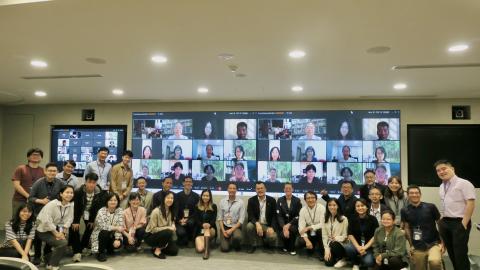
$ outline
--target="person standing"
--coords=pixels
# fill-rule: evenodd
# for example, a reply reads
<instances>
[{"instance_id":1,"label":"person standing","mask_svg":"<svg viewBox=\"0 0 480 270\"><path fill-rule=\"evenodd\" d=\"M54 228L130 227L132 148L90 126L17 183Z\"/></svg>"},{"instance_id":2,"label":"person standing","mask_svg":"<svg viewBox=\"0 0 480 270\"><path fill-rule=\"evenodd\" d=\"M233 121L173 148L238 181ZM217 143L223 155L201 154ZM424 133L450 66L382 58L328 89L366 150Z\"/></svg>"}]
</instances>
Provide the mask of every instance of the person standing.
<instances>
[{"instance_id":1,"label":"person standing","mask_svg":"<svg viewBox=\"0 0 480 270\"><path fill-rule=\"evenodd\" d=\"M120 202L120 206L124 209L128 207L128 203L129 195L132 189L133 185L133 172L130 165L130 162L133 157L132 151L126 150L122 156L122 161L114 166L111 170L111 177L110 191L115 193L119 196Z\"/></svg>"},{"instance_id":2,"label":"person standing","mask_svg":"<svg viewBox=\"0 0 480 270\"><path fill-rule=\"evenodd\" d=\"M12 216L14 216L17 210L20 205L24 205L27 201L30 194L30 190L36 180L45 176L44 169L40 167L40 163L43 157L43 151L38 148L33 148L27 151L27 158L28 162L24 165L19 165L15 170L12 177L12 181L15 191L12 200Z\"/></svg>"},{"instance_id":3,"label":"person standing","mask_svg":"<svg viewBox=\"0 0 480 270\"><path fill-rule=\"evenodd\" d=\"M475 193L475 189L471 182L456 176L454 167L450 161L446 160L438 160L434 165L437 175L442 181L439 192L442 208L442 217L439 223L439 227L440 235L443 240L455 270L461 270L470 269L470 262L468 256L468 243L471 226L471 218L474 210L476 197Z\"/></svg>"},{"instance_id":4,"label":"person standing","mask_svg":"<svg viewBox=\"0 0 480 270\"><path fill-rule=\"evenodd\" d=\"M55 177L59 179L63 182L64 185L70 185L74 187L74 189L76 189L81 185L79 185L77 177L73 174L73 170L74 170L76 166L76 162L73 160L69 160L62 162L64 163L63 167L63 171L58 173Z\"/></svg>"},{"instance_id":5,"label":"person standing","mask_svg":"<svg viewBox=\"0 0 480 270\"><path fill-rule=\"evenodd\" d=\"M98 183L103 190L109 190L110 176L110 171L112 167L111 163L105 162L110 150L106 147L101 147L97 153L97 160L89 163L88 164L84 172L84 178L88 174L93 172L93 173L97 174L99 178Z\"/></svg>"}]
</instances>

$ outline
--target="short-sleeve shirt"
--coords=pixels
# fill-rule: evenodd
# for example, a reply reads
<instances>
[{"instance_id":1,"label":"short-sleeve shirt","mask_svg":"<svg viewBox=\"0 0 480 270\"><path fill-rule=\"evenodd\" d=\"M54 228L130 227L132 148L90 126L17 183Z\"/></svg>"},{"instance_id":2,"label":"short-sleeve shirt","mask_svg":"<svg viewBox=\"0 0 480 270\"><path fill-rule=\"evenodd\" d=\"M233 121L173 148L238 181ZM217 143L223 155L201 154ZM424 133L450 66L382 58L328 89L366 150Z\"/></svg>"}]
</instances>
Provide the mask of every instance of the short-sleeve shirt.
<instances>
[{"instance_id":1,"label":"short-sleeve shirt","mask_svg":"<svg viewBox=\"0 0 480 270\"><path fill-rule=\"evenodd\" d=\"M34 239L35 235L35 230L36 230L35 225L34 223L28 235L25 231L25 229L26 225L21 223L19 226L19 229L17 233L14 232L10 221L9 221L5 223L5 234L6 232L5 241L0 246L0 248L9 247L13 247L13 246L10 241L14 240L21 241L25 241L29 239Z\"/></svg>"},{"instance_id":2,"label":"short-sleeve shirt","mask_svg":"<svg viewBox=\"0 0 480 270\"><path fill-rule=\"evenodd\" d=\"M434 204L422 202L416 207L412 205L407 206L401 210L401 221L409 224L410 234L412 237L413 246L417 249L421 250L425 250L440 240L436 225L436 221L440 219L440 214L437 208ZM413 237L413 230L418 230L418 228L421 232L421 240L415 240Z\"/></svg>"},{"instance_id":3,"label":"short-sleeve shirt","mask_svg":"<svg viewBox=\"0 0 480 270\"><path fill-rule=\"evenodd\" d=\"M440 185L439 191L440 199L441 199L442 213L444 217L459 218L463 218L465 210L467 200L476 199L475 189L473 185L470 181L455 176L447 182Z\"/></svg>"},{"instance_id":4,"label":"short-sleeve shirt","mask_svg":"<svg viewBox=\"0 0 480 270\"><path fill-rule=\"evenodd\" d=\"M15 170L12 177L12 181L20 181L20 184L25 191L29 193L32 186L35 181L45 176L44 173L44 169L41 167L33 168L28 165L19 165ZM27 198L26 198L16 191L15 192L12 199L15 201L21 201L26 202Z\"/></svg>"}]
</instances>

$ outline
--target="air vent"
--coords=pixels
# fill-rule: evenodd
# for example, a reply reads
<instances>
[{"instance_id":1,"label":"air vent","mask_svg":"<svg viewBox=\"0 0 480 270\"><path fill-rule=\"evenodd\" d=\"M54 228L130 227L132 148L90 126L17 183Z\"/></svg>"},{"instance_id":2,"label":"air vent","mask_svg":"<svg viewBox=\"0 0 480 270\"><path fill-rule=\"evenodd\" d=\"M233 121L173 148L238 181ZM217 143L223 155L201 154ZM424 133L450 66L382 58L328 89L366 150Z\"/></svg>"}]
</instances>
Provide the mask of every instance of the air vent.
<instances>
[{"instance_id":1,"label":"air vent","mask_svg":"<svg viewBox=\"0 0 480 270\"><path fill-rule=\"evenodd\" d=\"M24 76L20 78L28 80L37 79L64 79L83 78L96 78L103 77L103 75L99 74L82 74L78 75L59 75L39 76Z\"/></svg>"},{"instance_id":2,"label":"air vent","mask_svg":"<svg viewBox=\"0 0 480 270\"><path fill-rule=\"evenodd\" d=\"M444 68L459 68L476 67L480 67L480 63L462 63L458 64L451 64L423 65L401 65L393 66L392 69L394 70L413 69L425 69Z\"/></svg>"}]
</instances>

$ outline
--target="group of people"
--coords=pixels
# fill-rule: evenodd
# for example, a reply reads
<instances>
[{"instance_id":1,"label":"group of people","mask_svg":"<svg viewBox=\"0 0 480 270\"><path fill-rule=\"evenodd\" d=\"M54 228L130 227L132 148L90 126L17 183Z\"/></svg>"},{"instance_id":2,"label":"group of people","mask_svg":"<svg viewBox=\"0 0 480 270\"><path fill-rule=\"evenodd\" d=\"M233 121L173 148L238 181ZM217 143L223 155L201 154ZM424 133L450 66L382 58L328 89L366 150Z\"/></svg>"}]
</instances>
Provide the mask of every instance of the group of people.
<instances>
[{"instance_id":1,"label":"group of people","mask_svg":"<svg viewBox=\"0 0 480 270\"><path fill-rule=\"evenodd\" d=\"M169 176L162 181L162 189L154 194L146 189L147 181L142 177L136 179L137 192L131 192L134 184L130 161L133 155L130 151L125 151L121 162L112 167L104 161L108 154L108 147L98 150L98 160L88 165L85 174L85 183L80 185L77 179L71 174L76 165L70 161L65 163L63 172L58 173L55 163L49 163L43 168L39 166L44 153L36 147L27 152L28 164L17 167L12 178L15 193L12 202L12 219L5 223L6 238L0 249L0 256L18 257L40 265L41 257L49 269L57 269L69 245L73 251L73 261L80 262L84 249L89 249L101 263L122 247L128 252L136 252L142 249L143 242L150 246L152 255L160 259L177 255L180 247L195 247L205 260L209 258L212 244L219 238L221 251L240 250L246 239L247 253L253 253L261 246L269 253L279 246L286 253L293 255L304 248L309 256L316 254L327 266L344 267L350 262L355 270L367 266L377 269L403 269L410 265L412 269L442 269L442 253L447 250L455 270L469 269L468 242L475 199L475 189L470 182L456 176L453 165L444 159L434 164L438 176L442 181L439 194L442 202L441 213L434 204L421 201L421 188L412 185L404 192L400 177L390 177L386 186L376 183L375 171L368 170L364 173L365 185L359 188L360 198L355 196L355 182L348 180L340 181L341 196L332 199L325 189L320 194L308 190L303 196L304 204L293 193L293 183L284 183L284 195L277 199L267 195L265 183L255 182L256 195L248 199L247 207L238 195L236 182L229 182L227 196L215 205L211 190L205 189L199 194L193 191L193 179L187 175L182 179L183 190L175 194L171 190L173 179ZM28 258L33 244L35 252L34 258ZM326 207L319 200L319 195L325 202ZM84 230L79 229L83 220Z\"/></svg>"}]
</instances>

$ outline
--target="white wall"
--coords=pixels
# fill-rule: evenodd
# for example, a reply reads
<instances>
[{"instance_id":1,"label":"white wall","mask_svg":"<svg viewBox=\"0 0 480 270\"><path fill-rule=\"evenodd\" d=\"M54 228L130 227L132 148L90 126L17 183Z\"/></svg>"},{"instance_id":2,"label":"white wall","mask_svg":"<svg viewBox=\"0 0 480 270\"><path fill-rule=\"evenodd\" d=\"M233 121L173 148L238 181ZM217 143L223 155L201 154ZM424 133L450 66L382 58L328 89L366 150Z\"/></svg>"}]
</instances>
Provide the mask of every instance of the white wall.
<instances>
[{"instance_id":1,"label":"white wall","mask_svg":"<svg viewBox=\"0 0 480 270\"><path fill-rule=\"evenodd\" d=\"M480 124L480 99L471 99L469 100L396 100L392 101L374 100L310 101L300 101L286 102L282 101L224 102L208 103L204 102L190 103L159 103L125 104L55 105L30 105L10 107L3 107L3 118L0 110L0 140L4 143L0 144L1 153L0 162L1 179L0 183L3 187L0 199L0 221L8 219L10 215L12 190L11 175L15 166L25 162L26 145L41 147L45 152L44 163L50 159L50 126L65 124L123 124L129 126L127 142L127 146L130 147L131 136L132 112L181 111L209 111L214 110L221 111L244 110L336 110L379 109L401 109L401 145L402 160L401 168L404 184L408 185L407 160L407 145L406 130L407 124ZM451 105L471 105L472 120L458 121L451 121ZM438 188L423 188L423 200L439 204ZM470 242L471 253L480 255L480 232L472 230ZM7 132L10 136L13 134L32 135L32 142L25 142L17 144L13 141L5 141ZM7 119L12 119L20 115L30 115L34 121L28 127L17 125ZM81 110L94 108L96 113L95 122L81 122ZM480 209L480 189L477 190L476 210ZM480 222L480 218L477 214L473 219ZM428 170L433 168L424 168Z\"/></svg>"}]
</instances>

